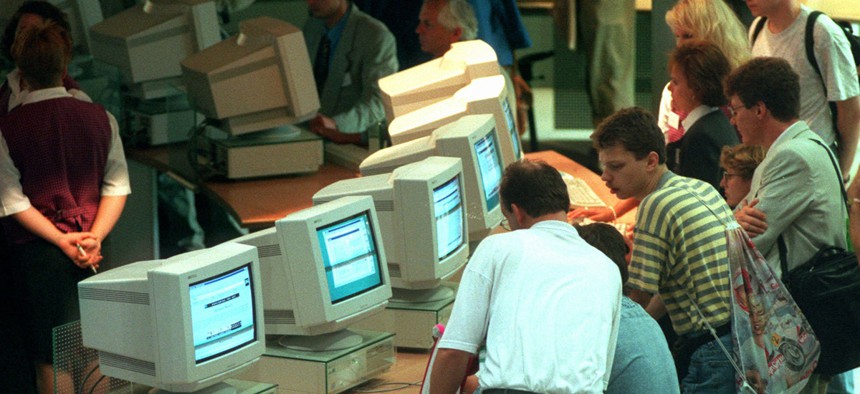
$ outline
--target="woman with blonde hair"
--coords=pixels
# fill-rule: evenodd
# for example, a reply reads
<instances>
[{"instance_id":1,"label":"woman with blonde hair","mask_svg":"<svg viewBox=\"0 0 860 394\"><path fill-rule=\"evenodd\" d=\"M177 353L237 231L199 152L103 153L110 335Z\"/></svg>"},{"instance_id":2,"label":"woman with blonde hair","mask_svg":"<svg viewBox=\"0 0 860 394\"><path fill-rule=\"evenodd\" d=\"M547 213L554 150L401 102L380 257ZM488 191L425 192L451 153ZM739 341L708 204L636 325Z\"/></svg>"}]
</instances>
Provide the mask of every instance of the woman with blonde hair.
<instances>
[{"instance_id":1,"label":"woman with blonde hair","mask_svg":"<svg viewBox=\"0 0 860 394\"><path fill-rule=\"evenodd\" d=\"M710 41L716 45L728 60L730 72L751 57L751 51L747 38L745 27L724 0L680 0L666 14L665 19L676 38L676 47L686 42L696 40ZM682 123L689 113L677 109L673 104L670 83L667 83L663 91L657 119L659 127L663 130L667 144L681 140L685 133ZM585 209L579 208L569 212L569 218L586 217L593 220L611 222L638 206L638 201L627 199L618 202L614 207ZM728 119L727 106L720 106Z\"/></svg>"},{"instance_id":2,"label":"woman with blonde hair","mask_svg":"<svg viewBox=\"0 0 860 394\"><path fill-rule=\"evenodd\" d=\"M723 53L729 61L730 70L733 70L751 57L751 50L748 41L745 28L735 14L723 0L680 0L675 6L666 13L665 20L675 36L677 47L690 40L705 40L713 42ZM672 104L672 99L667 84L663 92L659 109L658 122L660 127L667 135L667 142L674 137L675 132L681 135L685 131L677 129L686 114L677 110Z\"/></svg>"}]
</instances>

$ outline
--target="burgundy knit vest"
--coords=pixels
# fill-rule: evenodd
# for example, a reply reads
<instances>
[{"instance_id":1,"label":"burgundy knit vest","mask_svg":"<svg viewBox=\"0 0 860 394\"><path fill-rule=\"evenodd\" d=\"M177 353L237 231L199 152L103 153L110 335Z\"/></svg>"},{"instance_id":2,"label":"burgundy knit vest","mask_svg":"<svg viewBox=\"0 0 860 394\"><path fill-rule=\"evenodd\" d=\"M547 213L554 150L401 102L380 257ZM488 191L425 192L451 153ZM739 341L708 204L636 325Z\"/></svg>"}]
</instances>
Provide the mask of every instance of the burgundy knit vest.
<instances>
[{"instance_id":1,"label":"burgundy knit vest","mask_svg":"<svg viewBox=\"0 0 860 394\"><path fill-rule=\"evenodd\" d=\"M21 176L20 180L24 193L29 199L31 204L63 232L89 231L92 225L98 209L104 172L111 141L111 130L109 120L103 108L96 104L88 103L69 97L46 100L21 106L0 119L0 131L8 144L10 155ZM23 243L36 238L13 220L5 220L4 225L8 242Z\"/></svg>"}]
</instances>

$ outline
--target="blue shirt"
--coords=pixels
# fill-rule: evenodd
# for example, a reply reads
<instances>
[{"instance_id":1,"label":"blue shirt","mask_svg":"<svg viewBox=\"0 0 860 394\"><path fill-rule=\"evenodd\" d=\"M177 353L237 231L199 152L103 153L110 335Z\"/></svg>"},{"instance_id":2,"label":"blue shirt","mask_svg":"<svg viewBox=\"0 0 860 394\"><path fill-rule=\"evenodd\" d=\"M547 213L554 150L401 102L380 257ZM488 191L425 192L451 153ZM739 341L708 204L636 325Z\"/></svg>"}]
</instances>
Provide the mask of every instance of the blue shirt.
<instances>
[{"instance_id":1,"label":"blue shirt","mask_svg":"<svg viewBox=\"0 0 860 394\"><path fill-rule=\"evenodd\" d=\"M468 0L474 10L478 25L477 38L487 42L496 52L499 64L506 67L514 65L513 50L531 47L532 42L528 33L522 22L518 6L515 0Z\"/></svg>"},{"instance_id":2,"label":"blue shirt","mask_svg":"<svg viewBox=\"0 0 860 394\"><path fill-rule=\"evenodd\" d=\"M347 20L348 20L351 13L351 7L347 7L347 10L343 17L330 29L326 27L324 29L325 33L323 34L328 38L330 43L328 57L327 62L330 66L338 44L346 25Z\"/></svg>"},{"instance_id":3,"label":"blue shirt","mask_svg":"<svg viewBox=\"0 0 860 394\"><path fill-rule=\"evenodd\" d=\"M664 335L656 321L638 304L626 297L622 297L620 322L614 358L606 394L647 393L676 393L680 392L675 366Z\"/></svg>"}]
</instances>

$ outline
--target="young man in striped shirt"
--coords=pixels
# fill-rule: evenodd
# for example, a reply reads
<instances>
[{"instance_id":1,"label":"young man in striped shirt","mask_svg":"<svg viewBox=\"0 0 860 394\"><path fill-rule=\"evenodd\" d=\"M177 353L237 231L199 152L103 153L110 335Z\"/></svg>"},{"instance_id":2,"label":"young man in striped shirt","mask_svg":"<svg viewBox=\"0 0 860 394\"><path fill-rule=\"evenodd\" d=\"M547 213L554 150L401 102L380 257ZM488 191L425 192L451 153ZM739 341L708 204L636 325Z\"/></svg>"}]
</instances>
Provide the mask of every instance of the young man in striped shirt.
<instances>
[{"instance_id":1,"label":"young man in striped shirt","mask_svg":"<svg viewBox=\"0 0 860 394\"><path fill-rule=\"evenodd\" d=\"M630 298L639 303L656 319L668 313L679 339L673 346L673 353L681 382L682 392L711 393L735 393L734 371L728 358L708 330L708 325L714 328L725 348L731 349L729 268L724 225L735 220L731 211L719 193L708 183L674 174L666 168L664 138L652 114L639 108L629 108L616 113L601 123L591 137L604 170L601 177L611 192L623 199L634 197L640 201L634 232L633 249L627 286L631 288Z\"/></svg>"}]
</instances>

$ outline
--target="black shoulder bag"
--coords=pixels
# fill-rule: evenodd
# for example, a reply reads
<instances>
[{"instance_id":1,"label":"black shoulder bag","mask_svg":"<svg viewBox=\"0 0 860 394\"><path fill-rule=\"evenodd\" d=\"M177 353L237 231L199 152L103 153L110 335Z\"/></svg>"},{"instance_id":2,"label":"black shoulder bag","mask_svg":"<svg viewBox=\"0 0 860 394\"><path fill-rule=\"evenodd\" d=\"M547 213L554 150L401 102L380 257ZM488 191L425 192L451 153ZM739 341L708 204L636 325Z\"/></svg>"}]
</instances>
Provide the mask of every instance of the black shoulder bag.
<instances>
[{"instance_id":1,"label":"black shoulder bag","mask_svg":"<svg viewBox=\"0 0 860 394\"><path fill-rule=\"evenodd\" d=\"M802 265L789 272L787 268L787 247L781 234L778 238L778 246L783 282L808 321L821 343L821 355L815 372L827 375L837 374L860 366L860 270L855 252L832 246L822 247L815 255ZM826 150L836 171L838 184L847 205L847 195L842 185L842 178L832 153L821 141L813 140Z\"/></svg>"}]
</instances>

